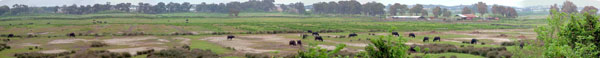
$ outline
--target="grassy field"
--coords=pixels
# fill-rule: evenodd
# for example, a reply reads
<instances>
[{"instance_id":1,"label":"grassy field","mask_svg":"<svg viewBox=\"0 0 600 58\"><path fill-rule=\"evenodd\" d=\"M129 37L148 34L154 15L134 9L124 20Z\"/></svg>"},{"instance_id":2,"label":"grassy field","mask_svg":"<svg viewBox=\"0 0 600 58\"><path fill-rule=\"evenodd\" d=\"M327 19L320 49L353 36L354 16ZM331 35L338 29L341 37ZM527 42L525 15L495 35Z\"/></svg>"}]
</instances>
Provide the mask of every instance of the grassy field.
<instances>
[{"instance_id":1,"label":"grassy field","mask_svg":"<svg viewBox=\"0 0 600 58\"><path fill-rule=\"evenodd\" d=\"M117 34L141 32L148 34L153 34L159 38L170 39L176 37L182 37L191 39L189 45L192 48L207 49L220 54L229 54L235 51L211 42L197 39L214 36L209 34L215 32L229 32L238 33L253 32L276 31L299 31L312 30L316 31L321 30L341 30L345 32L329 33L323 33L329 35L346 35L349 33L387 33L390 29L397 28L391 31L408 32L418 32L437 31L441 32L448 31L460 31L490 29L529 29L540 25L544 25L545 20L536 16L531 16L526 18L510 19L495 21L478 22L474 21L462 22L446 22L416 21L382 21L381 18L362 16L351 17L345 16L309 15L301 15L285 13L241 13L239 17L230 17L226 14L216 13L179 13L157 14L114 13L108 13L104 14L73 15L65 14L39 14L31 15L5 16L0 18L0 34L14 34L22 36L26 36L31 33L40 37L32 38L18 38L13 43L19 43L29 41L34 42L34 44L44 44L52 40L69 38L64 35L73 32L87 34L99 34L104 36L97 37L89 36L76 38L89 39L109 39L123 37L127 36L110 35ZM435 44L471 45L478 47L501 47L498 45L477 45L443 41L444 42L421 42L423 36L440 36L446 38L453 38L476 37L468 35L442 34L419 35L414 39L410 39L409 42L418 43ZM0 58L10 58L12 54L17 53L39 51L37 50L26 50L26 47L18 47L16 48L0 51ZM359 37L344 39L326 39L332 41L354 43L368 43L365 38L377 38L377 36L357 36ZM484 58L481 56L457 53L442 53L438 54L426 54L435 58L442 56L449 57L454 54L460 58L468 57L469 58ZM47 48L58 48L72 50L67 47L85 44L66 44L68 45L41 46ZM195 35L173 36L164 36L164 34L171 34L177 32L186 32L199 33ZM309 39L303 39L304 42L311 43L315 43L329 45L334 45L339 43L325 42L316 42ZM91 48L98 50L117 48L124 48L128 46L111 46L100 48ZM298 39L300 36L293 34L282 34L286 38ZM180 45L173 42L162 44L170 47ZM363 49L364 47L349 46L348 48ZM518 35L517 32L503 32L512 35ZM239 58L243 56L227 56L226 58ZM95 21L100 21L108 23L92 23ZM513 48L509 48L509 51L519 51ZM145 58L145 56L136 56L133 58ZM489 40L481 40L485 42L493 42ZM19 46L16 44L8 44L14 46ZM250 35L248 34L236 34L239 35ZM179 40L169 40L172 41L181 41ZM52 38L44 38L46 37L54 37Z\"/></svg>"}]
</instances>

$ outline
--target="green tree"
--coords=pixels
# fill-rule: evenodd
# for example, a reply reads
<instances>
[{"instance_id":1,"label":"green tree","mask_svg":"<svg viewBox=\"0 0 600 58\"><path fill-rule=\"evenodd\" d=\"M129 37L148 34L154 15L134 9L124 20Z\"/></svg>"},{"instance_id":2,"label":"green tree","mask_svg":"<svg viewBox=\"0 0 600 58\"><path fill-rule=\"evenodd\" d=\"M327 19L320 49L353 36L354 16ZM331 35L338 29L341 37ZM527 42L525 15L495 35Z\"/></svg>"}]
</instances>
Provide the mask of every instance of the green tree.
<instances>
[{"instance_id":1,"label":"green tree","mask_svg":"<svg viewBox=\"0 0 600 58\"><path fill-rule=\"evenodd\" d=\"M372 44L369 44L366 48L365 46L365 51L366 51L368 55L366 55L366 57L375 58L406 58L408 57L408 53L409 46L402 44L405 43L407 40L402 37L403 36L396 37L389 35L391 36L379 36L379 38L377 39L372 39L370 40ZM392 42L385 42L387 41L394 41Z\"/></svg>"},{"instance_id":2,"label":"green tree","mask_svg":"<svg viewBox=\"0 0 600 58\"><path fill-rule=\"evenodd\" d=\"M437 18L439 16L444 12L442 11L441 7L438 6L436 7L432 10L432 12L435 18L436 17Z\"/></svg>"},{"instance_id":3,"label":"green tree","mask_svg":"<svg viewBox=\"0 0 600 58\"><path fill-rule=\"evenodd\" d=\"M471 9L467 7L464 7L462 10L462 14L473 14Z\"/></svg>"},{"instance_id":4,"label":"green tree","mask_svg":"<svg viewBox=\"0 0 600 58\"><path fill-rule=\"evenodd\" d=\"M2 15L10 11L10 10L9 6L3 5L4 6L0 6L0 15Z\"/></svg>"},{"instance_id":5,"label":"green tree","mask_svg":"<svg viewBox=\"0 0 600 58\"><path fill-rule=\"evenodd\" d=\"M302 58L326 58L335 57L335 55L333 54L335 54L342 50L346 45L344 44L338 44L334 50L330 51L329 51L326 49L320 48L322 47L317 46L317 44L311 43L310 45L309 43L309 48L305 51L299 51L297 56L295 57Z\"/></svg>"},{"instance_id":6,"label":"green tree","mask_svg":"<svg viewBox=\"0 0 600 58\"><path fill-rule=\"evenodd\" d=\"M486 4L487 3L479 2L476 4L477 10L481 15L482 15L486 14L488 11L488 9L486 8L488 8Z\"/></svg>"},{"instance_id":7,"label":"green tree","mask_svg":"<svg viewBox=\"0 0 600 58\"><path fill-rule=\"evenodd\" d=\"M553 14L547 19L548 23L548 26L543 26L535 29L538 35L537 38L544 41L544 47L546 51L543 54L545 58L597 58L600 52L600 48L596 48L600 45L600 24L598 20L598 16L595 16L587 14L566 14L569 12L561 13L557 13L556 10L552 10L554 14Z\"/></svg>"},{"instance_id":8,"label":"green tree","mask_svg":"<svg viewBox=\"0 0 600 58\"><path fill-rule=\"evenodd\" d=\"M577 13L578 9L577 11L577 7L573 2L569 1L565 1L563 4L561 11L561 12L568 13Z\"/></svg>"},{"instance_id":9,"label":"green tree","mask_svg":"<svg viewBox=\"0 0 600 58\"><path fill-rule=\"evenodd\" d=\"M229 16L236 16L236 18L239 14L241 7L241 3L239 2L229 2L231 3L227 3L227 7L229 11L227 12L229 12Z\"/></svg>"},{"instance_id":10,"label":"green tree","mask_svg":"<svg viewBox=\"0 0 600 58\"><path fill-rule=\"evenodd\" d=\"M586 12L590 14L590 15L595 14L597 13L598 9L596 7L592 6L585 6L584 9L579 13L586 13Z\"/></svg>"},{"instance_id":11,"label":"green tree","mask_svg":"<svg viewBox=\"0 0 600 58\"><path fill-rule=\"evenodd\" d=\"M410 9L410 13L414 13L414 15L418 15L418 14L422 12L419 12L423 10L423 5L419 4L417 4L411 8Z\"/></svg>"}]
</instances>

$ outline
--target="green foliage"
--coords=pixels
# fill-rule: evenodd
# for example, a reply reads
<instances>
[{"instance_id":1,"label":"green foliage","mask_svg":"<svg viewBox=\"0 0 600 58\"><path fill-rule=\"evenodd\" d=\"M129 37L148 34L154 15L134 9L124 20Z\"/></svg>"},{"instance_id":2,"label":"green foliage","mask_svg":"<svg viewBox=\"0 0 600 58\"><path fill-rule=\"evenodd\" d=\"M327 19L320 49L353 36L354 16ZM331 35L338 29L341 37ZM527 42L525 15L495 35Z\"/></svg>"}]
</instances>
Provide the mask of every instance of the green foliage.
<instances>
[{"instance_id":1,"label":"green foliage","mask_svg":"<svg viewBox=\"0 0 600 58\"><path fill-rule=\"evenodd\" d=\"M309 47L308 50L304 51L299 51L297 56L295 57L304 58L324 58L335 57L335 55L332 55L337 53L347 45L343 44L338 44L334 50L330 51L329 51L326 49L322 49L322 48L317 46L317 44L311 43L310 45L309 43Z\"/></svg>"},{"instance_id":2,"label":"green foliage","mask_svg":"<svg viewBox=\"0 0 600 58\"><path fill-rule=\"evenodd\" d=\"M365 49L367 52L369 54L365 56L367 57L376 58L406 58L408 57L408 53L409 46L402 44L408 40L402 38L404 37L401 36L397 37L391 36L380 36L379 39L371 39L371 43L373 44L369 44Z\"/></svg>"},{"instance_id":3,"label":"green foliage","mask_svg":"<svg viewBox=\"0 0 600 58\"><path fill-rule=\"evenodd\" d=\"M595 58L600 54L600 49L596 47L600 45L600 35L599 37L600 31L600 25L598 22L598 16L595 16L587 14L569 14L563 13L557 14L556 12L552 12L555 13L548 18L548 26L544 26L540 27L535 30L538 34L537 38L545 42L544 46L546 50L544 53L544 58L561 58L565 57L570 58Z\"/></svg>"}]
</instances>

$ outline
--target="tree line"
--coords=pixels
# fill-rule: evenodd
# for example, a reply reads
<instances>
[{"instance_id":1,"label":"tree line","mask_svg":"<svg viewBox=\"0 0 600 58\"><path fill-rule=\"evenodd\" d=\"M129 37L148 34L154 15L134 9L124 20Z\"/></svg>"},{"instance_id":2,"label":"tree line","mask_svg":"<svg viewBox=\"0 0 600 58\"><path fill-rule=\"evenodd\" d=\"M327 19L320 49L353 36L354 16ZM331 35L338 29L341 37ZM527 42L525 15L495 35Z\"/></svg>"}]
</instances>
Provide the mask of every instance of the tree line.
<instances>
[{"instance_id":1,"label":"tree line","mask_svg":"<svg viewBox=\"0 0 600 58\"><path fill-rule=\"evenodd\" d=\"M565 1L561 7L559 9L559 6L557 4L551 5L550 10L556 11L559 11L560 14L560 12L570 14L574 13L578 13L577 7L573 2L569 1ZM584 8L580 11L578 12L581 13L596 14L598 10L599 9L593 6L584 6ZM550 14L554 14L552 13L554 12L550 11Z\"/></svg>"},{"instance_id":2,"label":"tree line","mask_svg":"<svg viewBox=\"0 0 600 58\"><path fill-rule=\"evenodd\" d=\"M76 14L88 14L95 13L112 10L112 11L131 12L150 14L170 13L185 12L193 12L191 11L200 12L204 12L225 13L236 14L242 11L268 12L273 10L277 7L273 4L274 0L264 0L260 1L256 0L251 0L244 2L240 2L218 3L208 4L204 2L200 4L194 5L188 2L178 3L171 2L167 3L161 2L153 5L149 3L144 3L142 2L135 5L131 3L120 3L113 5L109 2L105 4L82 5L73 4L71 5L55 6L49 7L45 6L41 7L29 7L28 5L20 4L16 4L12 6L0 6L0 15L4 14L11 15L16 15L22 13L53 13ZM303 3L294 3L289 6L295 6L291 8L297 9L304 9ZM302 8L298 7L301 4ZM302 10L301 12L306 12Z\"/></svg>"},{"instance_id":3,"label":"tree line","mask_svg":"<svg viewBox=\"0 0 600 58\"><path fill-rule=\"evenodd\" d=\"M251 0L244 2L213 3L207 3L203 2L199 4L192 4L188 2L178 3L170 2L168 3L160 2L156 4L144 3L133 4L131 3L120 3L113 5L108 2L104 4L82 5L75 5L77 4L49 7L28 7L27 5L17 4L13 5L12 7L8 6L0 6L0 14L8 14L13 15L21 13L53 13L76 14L87 14L96 13L104 11L115 11L139 13L152 14L170 13L187 12L199 12L222 13L228 13L232 16L237 16L241 12L245 11L252 12L268 12L279 11L292 13L305 14L310 14L308 13L304 3L298 2L299 3L281 4L275 5L273 0ZM398 4L400 3L391 4L387 6L381 3L377 2L368 2L363 4L357 1L353 0L347 1L340 1L320 2L312 4L312 8L310 13L317 14L339 14L356 15L383 16L388 15L392 16L399 15L428 16L432 14L432 17L448 17L453 16L451 10L437 6L434 8L426 8L420 4L416 4L411 7L405 4ZM514 18L518 16L517 11L512 7L496 5L492 5L490 10L488 9L488 5L482 2L478 2L473 5L475 9L471 9L470 7L464 7L460 14L473 14L478 13L482 15L488 14L489 11L491 14L509 18ZM570 9L571 5L564 5L562 10L565 12L573 12L574 7ZM593 10L597 8L591 6L584 9L589 10Z\"/></svg>"}]
</instances>

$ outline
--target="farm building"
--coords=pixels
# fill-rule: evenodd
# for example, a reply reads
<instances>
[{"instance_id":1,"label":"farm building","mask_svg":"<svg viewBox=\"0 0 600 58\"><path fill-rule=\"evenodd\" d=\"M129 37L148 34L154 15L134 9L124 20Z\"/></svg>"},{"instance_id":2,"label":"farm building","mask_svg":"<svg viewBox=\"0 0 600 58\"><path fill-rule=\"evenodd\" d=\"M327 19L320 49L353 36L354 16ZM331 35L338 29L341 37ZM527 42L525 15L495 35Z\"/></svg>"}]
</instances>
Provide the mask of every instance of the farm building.
<instances>
[{"instance_id":1,"label":"farm building","mask_svg":"<svg viewBox=\"0 0 600 58\"><path fill-rule=\"evenodd\" d=\"M457 14L456 16L460 17L459 20L473 20L471 19L475 18L479 17L473 14Z\"/></svg>"},{"instance_id":2,"label":"farm building","mask_svg":"<svg viewBox=\"0 0 600 58\"><path fill-rule=\"evenodd\" d=\"M425 17L421 16L393 16L390 18L395 19L425 19Z\"/></svg>"}]
</instances>

